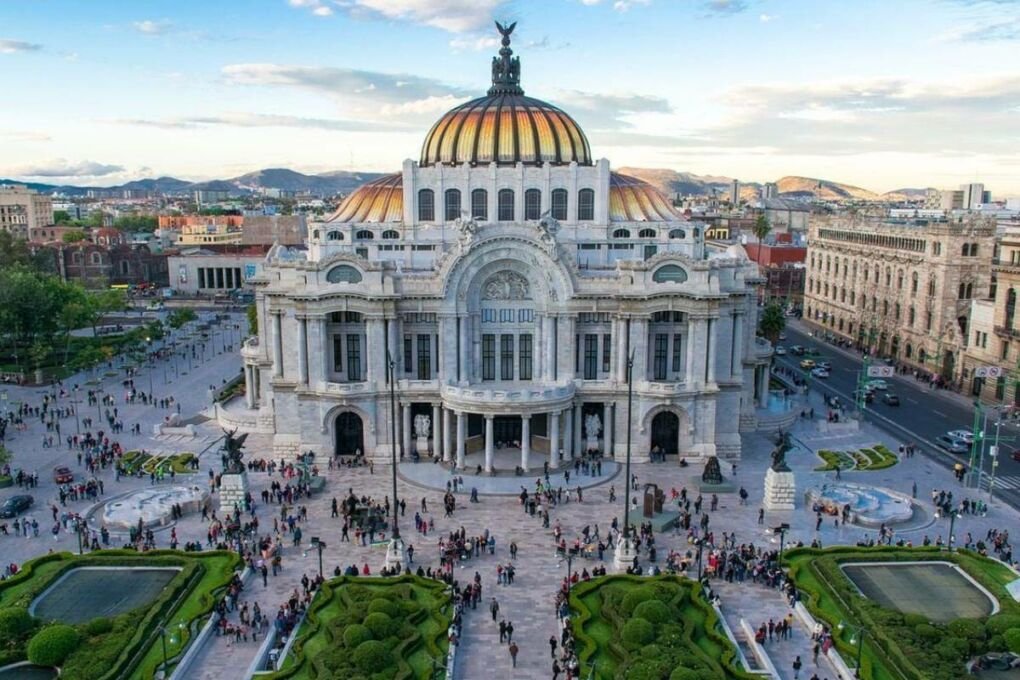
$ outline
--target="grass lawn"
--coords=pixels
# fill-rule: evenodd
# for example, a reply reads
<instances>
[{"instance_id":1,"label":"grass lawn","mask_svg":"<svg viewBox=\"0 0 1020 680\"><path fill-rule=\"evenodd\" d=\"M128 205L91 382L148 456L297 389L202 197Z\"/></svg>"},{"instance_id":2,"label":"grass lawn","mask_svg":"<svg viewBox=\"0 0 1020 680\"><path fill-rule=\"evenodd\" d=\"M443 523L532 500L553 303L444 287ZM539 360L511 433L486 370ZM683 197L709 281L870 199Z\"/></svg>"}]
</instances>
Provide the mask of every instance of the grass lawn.
<instances>
[{"instance_id":1,"label":"grass lawn","mask_svg":"<svg viewBox=\"0 0 1020 680\"><path fill-rule=\"evenodd\" d=\"M815 471L833 471L837 469L844 470L854 469L864 471L874 471L888 468L898 463L898 456L883 445L877 444L869 448L863 448L858 450L842 451L828 450L824 449L817 451L817 455L823 460L824 465L815 468Z\"/></svg>"},{"instance_id":2,"label":"grass lawn","mask_svg":"<svg viewBox=\"0 0 1020 680\"><path fill-rule=\"evenodd\" d=\"M851 630L838 631L838 623L847 622L864 628L861 676L864 680L955 680L964 676L964 664L971 656L991 651L1005 651L1007 644L1006 630L1020 627L1020 606L1007 593L1005 585L1016 579L1016 574L1001 563L969 551L943 552L936 548L866 548L842 546L823 550L799 548L784 554L784 561L803 596L804 603L818 619L825 622L836 633L835 641L845 660L852 664L856 657L856 647L850 644ZM933 622L921 614L896 611L860 594L840 567L842 563L925 561L949 561L962 568L998 600L1002 611L992 617L955 619L947 623ZM928 589L927 596L931 598L950 597L949 593L939 593L938 584L919 581L909 587Z\"/></svg>"},{"instance_id":3,"label":"grass lawn","mask_svg":"<svg viewBox=\"0 0 1020 680\"><path fill-rule=\"evenodd\" d=\"M672 680L741 680L755 677L739 667L736 650L722 632L716 612L704 599L700 585L693 581L675 576L641 577L625 575L614 575L595 579L574 586L570 598L573 631L578 642L581 676L610 680L625 678Z\"/></svg>"},{"instance_id":4,"label":"grass lawn","mask_svg":"<svg viewBox=\"0 0 1020 680\"><path fill-rule=\"evenodd\" d=\"M146 553L124 550L109 550L79 556L68 553L55 553L27 562L18 575L0 583L0 610L25 609L58 578L66 572L82 566L129 567L181 567L180 571L146 603L131 610L106 617L92 617L74 624L81 642L62 663L62 676L74 680L109 680L124 678L151 678L162 659L162 648L159 642L158 627L161 623L167 627L167 652L170 657L178 656L200 623L211 611L216 596L227 584L241 563L236 555L225 552L186 553L174 551L157 551ZM2 646L0 650L0 665L25 659L28 639L48 621L36 620L24 638ZM103 600L101 591L91 596Z\"/></svg>"},{"instance_id":5,"label":"grass lawn","mask_svg":"<svg viewBox=\"0 0 1020 680\"><path fill-rule=\"evenodd\" d=\"M430 679L434 668L444 668L448 648L447 632L451 621L450 601L447 588L440 582L409 575L393 579L342 577L328 581L314 599L311 609L281 670L266 677L274 679L291 678L301 680L354 677L418 678Z\"/></svg>"}]
</instances>

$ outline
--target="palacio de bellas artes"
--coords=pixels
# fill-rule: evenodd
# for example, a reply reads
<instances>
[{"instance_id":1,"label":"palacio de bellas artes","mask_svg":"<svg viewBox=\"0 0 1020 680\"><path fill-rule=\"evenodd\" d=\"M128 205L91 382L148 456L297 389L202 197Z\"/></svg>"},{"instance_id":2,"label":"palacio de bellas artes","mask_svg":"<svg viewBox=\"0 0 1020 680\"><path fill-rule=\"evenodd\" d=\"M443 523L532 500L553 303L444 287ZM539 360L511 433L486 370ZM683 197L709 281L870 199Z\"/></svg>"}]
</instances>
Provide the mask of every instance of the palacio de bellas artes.
<instances>
[{"instance_id":1,"label":"palacio de bellas artes","mask_svg":"<svg viewBox=\"0 0 1020 680\"><path fill-rule=\"evenodd\" d=\"M767 405L770 344L756 336L758 270L739 244L717 247L705 242L703 225L684 217L649 183L612 171L609 159L595 157L583 130L567 112L525 94L520 61L512 52L509 32L492 64L492 82L486 94L446 112L426 133L417 159L404 160L401 170L368 183L351 193L326 221L310 224L306 251L274 245L255 280L258 333L242 347L247 400L219 413L223 425L272 435L273 456L291 458L309 451L322 455L363 455L377 464L389 463L395 445L400 460L429 458L470 472L497 473L552 468L592 450L620 460L629 435L636 463L660 454L677 462L714 456L727 460L740 458L742 433L757 428L756 410Z\"/></svg>"}]
</instances>

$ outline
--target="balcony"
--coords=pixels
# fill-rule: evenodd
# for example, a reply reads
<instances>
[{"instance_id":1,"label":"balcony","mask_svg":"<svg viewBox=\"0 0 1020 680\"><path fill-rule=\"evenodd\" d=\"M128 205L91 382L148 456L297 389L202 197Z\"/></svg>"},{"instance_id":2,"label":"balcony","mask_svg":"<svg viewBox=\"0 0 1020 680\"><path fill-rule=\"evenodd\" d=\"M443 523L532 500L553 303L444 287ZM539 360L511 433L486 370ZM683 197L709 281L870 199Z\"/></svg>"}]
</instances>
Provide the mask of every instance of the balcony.
<instances>
[{"instance_id":1,"label":"balcony","mask_svg":"<svg viewBox=\"0 0 1020 680\"><path fill-rule=\"evenodd\" d=\"M1002 326L995 326L994 331L998 336L1007 338L1012 339L1020 339L1020 330L1009 328Z\"/></svg>"},{"instance_id":2,"label":"balcony","mask_svg":"<svg viewBox=\"0 0 1020 680\"><path fill-rule=\"evenodd\" d=\"M570 407L575 391L573 382L564 385L511 387L505 389L484 387L477 385L462 387L454 385L442 385L442 397L444 402L449 408L478 413L506 413L510 414L539 413L562 410Z\"/></svg>"}]
</instances>

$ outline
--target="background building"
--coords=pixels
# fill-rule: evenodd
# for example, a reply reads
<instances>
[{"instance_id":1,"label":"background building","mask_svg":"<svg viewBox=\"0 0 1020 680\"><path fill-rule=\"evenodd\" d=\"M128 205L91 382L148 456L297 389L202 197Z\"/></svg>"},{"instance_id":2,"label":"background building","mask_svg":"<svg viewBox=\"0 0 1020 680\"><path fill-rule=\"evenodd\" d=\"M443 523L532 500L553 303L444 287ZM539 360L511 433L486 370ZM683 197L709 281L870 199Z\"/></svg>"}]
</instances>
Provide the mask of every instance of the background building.
<instances>
[{"instance_id":1,"label":"background building","mask_svg":"<svg viewBox=\"0 0 1020 680\"><path fill-rule=\"evenodd\" d=\"M759 289L759 302L763 303L776 301L788 307L799 309L803 307L804 285L806 271L805 262L807 248L786 243L771 245L756 243L749 243L744 246L749 258L759 265L761 275L765 282Z\"/></svg>"},{"instance_id":2,"label":"background building","mask_svg":"<svg viewBox=\"0 0 1020 680\"><path fill-rule=\"evenodd\" d=\"M29 236L29 230L34 228L53 224L53 203L50 197L29 189L21 185L2 185L0 189L0 230L6 231L18 238L27 240Z\"/></svg>"},{"instance_id":3,"label":"background building","mask_svg":"<svg viewBox=\"0 0 1020 680\"><path fill-rule=\"evenodd\" d=\"M805 294L805 319L876 354L926 371L950 381L960 381L961 353L968 343L971 301L989 296L995 233L995 221L972 216L950 220L897 220L851 216L818 221L810 227L807 260L808 267Z\"/></svg>"},{"instance_id":4,"label":"background building","mask_svg":"<svg viewBox=\"0 0 1020 680\"><path fill-rule=\"evenodd\" d=\"M268 246L253 245L237 246L212 246L185 249L166 257L169 276L169 285L176 293L186 295L213 295L251 287L251 280L262 270Z\"/></svg>"}]
</instances>

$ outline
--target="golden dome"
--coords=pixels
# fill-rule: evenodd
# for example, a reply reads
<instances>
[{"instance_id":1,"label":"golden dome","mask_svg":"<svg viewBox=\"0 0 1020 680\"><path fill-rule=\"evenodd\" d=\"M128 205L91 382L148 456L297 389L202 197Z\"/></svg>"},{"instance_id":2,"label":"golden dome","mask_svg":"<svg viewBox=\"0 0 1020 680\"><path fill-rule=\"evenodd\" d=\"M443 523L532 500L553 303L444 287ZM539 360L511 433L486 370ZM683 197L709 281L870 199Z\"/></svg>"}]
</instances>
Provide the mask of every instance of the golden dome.
<instances>
[{"instance_id":1,"label":"golden dome","mask_svg":"<svg viewBox=\"0 0 1020 680\"><path fill-rule=\"evenodd\" d=\"M613 172L610 177L609 216L611 221L622 222L642 222L685 221L683 215L676 211L667 198L652 185L635 177Z\"/></svg>"},{"instance_id":2,"label":"golden dome","mask_svg":"<svg viewBox=\"0 0 1020 680\"><path fill-rule=\"evenodd\" d=\"M581 128L568 114L546 102L525 96L520 86L520 63L518 57L511 57L510 36L515 24L505 28L497 23L497 27L502 35L502 49L492 62L492 86L485 97L478 98L461 105L444 114L432 127L423 144L420 160L420 166L443 164L487 164L491 162L502 164L539 163L592 165L589 144Z\"/></svg>"},{"instance_id":3,"label":"golden dome","mask_svg":"<svg viewBox=\"0 0 1020 680\"><path fill-rule=\"evenodd\" d=\"M344 199L336 211L327 221L333 222L379 223L386 222L401 222L403 217L403 193L401 172L382 176L359 187Z\"/></svg>"}]
</instances>

